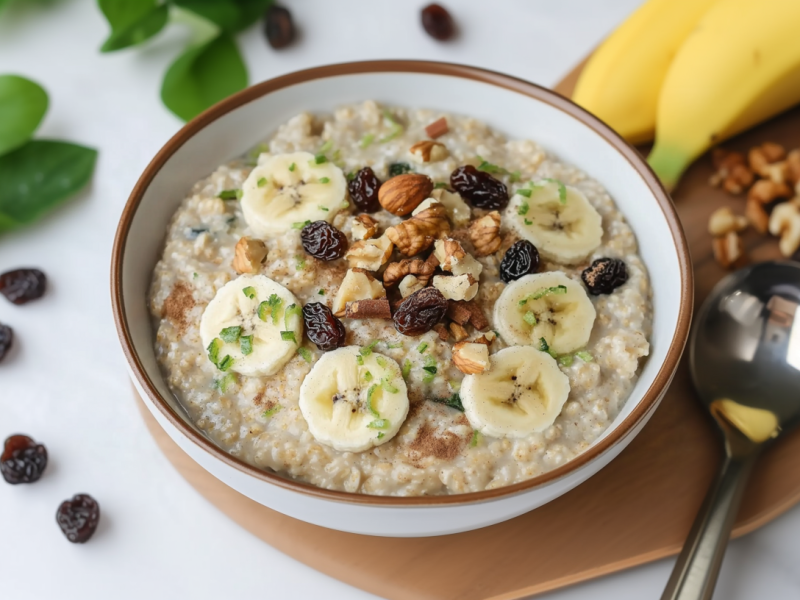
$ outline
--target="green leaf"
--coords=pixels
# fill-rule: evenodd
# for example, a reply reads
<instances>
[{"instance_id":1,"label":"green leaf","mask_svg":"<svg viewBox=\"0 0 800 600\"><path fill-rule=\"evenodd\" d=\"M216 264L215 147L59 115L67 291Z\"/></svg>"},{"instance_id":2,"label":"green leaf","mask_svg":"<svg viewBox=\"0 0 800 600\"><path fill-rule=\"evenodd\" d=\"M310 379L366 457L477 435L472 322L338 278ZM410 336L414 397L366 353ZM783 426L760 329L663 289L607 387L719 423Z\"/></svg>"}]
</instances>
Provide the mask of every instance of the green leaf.
<instances>
[{"instance_id":1,"label":"green leaf","mask_svg":"<svg viewBox=\"0 0 800 600\"><path fill-rule=\"evenodd\" d=\"M72 196L87 184L93 172L97 155L97 150L66 142L43 140L34 140L0 158L0 232L33 222L42 215Z\"/></svg>"},{"instance_id":2,"label":"green leaf","mask_svg":"<svg viewBox=\"0 0 800 600\"><path fill-rule=\"evenodd\" d=\"M48 96L44 89L34 82L16 75L1 75L0 80L0 155L6 154L12 150L21 146L31 138L44 116L48 106Z\"/></svg>"},{"instance_id":3,"label":"green leaf","mask_svg":"<svg viewBox=\"0 0 800 600\"><path fill-rule=\"evenodd\" d=\"M237 46L231 35L223 33L207 42L190 47L172 64L165 75L161 91L162 100L169 109L180 118L187 121L228 96L245 88L248 82L247 70Z\"/></svg>"},{"instance_id":4,"label":"green leaf","mask_svg":"<svg viewBox=\"0 0 800 600\"><path fill-rule=\"evenodd\" d=\"M260 19L274 0L173 0L174 4L201 16L217 25L224 31L234 33L248 27Z\"/></svg>"},{"instance_id":5,"label":"green leaf","mask_svg":"<svg viewBox=\"0 0 800 600\"><path fill-rule=\"evenodd\" d=\"M161 31L167 23L169 16L169 8L167 4L158 5L156 0L98 0L99 6L112 28L111 33L102 46L100 52L110 52L140 44Z\"/></svg>"},{"instance_id":6,"label":"green leaf","mask_svg":"<svg viewBox=\"0 0 800 600\"><path fill-rule=\"evenodd\" d=\"M464 408L459 394L455 392L452 396L448 397L439 397L429 398L432 402L440 403L455 409L461 412L464 412Z\"/></svg>"}]
</instances>

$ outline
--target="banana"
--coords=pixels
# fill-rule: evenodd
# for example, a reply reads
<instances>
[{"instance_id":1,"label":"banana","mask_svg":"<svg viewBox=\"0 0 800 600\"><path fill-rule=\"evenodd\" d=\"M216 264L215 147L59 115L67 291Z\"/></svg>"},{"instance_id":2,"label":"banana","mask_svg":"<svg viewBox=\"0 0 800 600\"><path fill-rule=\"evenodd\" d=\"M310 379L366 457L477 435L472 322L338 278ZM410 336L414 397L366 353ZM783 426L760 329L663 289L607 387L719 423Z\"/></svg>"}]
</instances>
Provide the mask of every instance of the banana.
<instances>
[{"instance_id":1,"label":"banana","mask_svg":"<svg viewBox=\"0 0 800 600\"><path fill-rule=\"evenodd\" d=\"M460 388L460 397L470 424L485 435L496 437L525 437L531 433L543 431L555 421L568 397L570 390L569 379L559 368L554 358L547 353L528 346L511 346L490 356L491 369L482 373L465 375Z\"/></svg>"},{"instance_id":2,"label":"banana","mask_svg":"<svg viewBox=\"0 0 800 600\"><path fill-rule=\"evenodd\" d=\"M391 358L357 346L347 346L323 354L305 378L300 388L299 407L312 435L319 442L344 452L360 452L387 442L396 435L408 414L409 404L407 389L398 364Z\"/></svg>"},{"instance_id":3,"label":"banana","mask_svg":"<svg viewBox=\"0 0 800 600\"><path fill-rule=\"evenodd\" d=\"M232 370L246 376L269 376L274 374L294 355L303 335L302 305L289 290L264 275L242 275L221 287L203 312L200 324L200 334L210 360L222 371Z\"/></svg>"},{"instance_id":4,"label":"banana","mask_svg":"<svg viewBox=\"0 0 800 600\"><path fill-rule=\"evenodd\" d=\"M649 0L640 7L595 50L581 72L572 97L573 101L602 119L631 143L638 144L652 140L655 127L659 92L673 56L704 14L718 0Z\"/></svg>"},{"instance_id":5,"label":"banana","mask_svg":"<svg viewBox=\"0 0 800 600\"><path fill-rule=\"evenodd\" d=\"M335 215L344 207L347 190L346 178L340 168L329 162L316 162L323 159L306 152L298 152L262 157L262 162L254 168L243 184L241 205L244 217L248 225L257 236L266 237L284 232L305 222L323 220L331 223Z\"/></svg>"},{"instance_id":6,"label":"banana","mask_svg":"<svg viewBox=\"0 0 800 600\"><path fill-rule=\"evenodd\" d=\"M496 302L494 308L494 320L500 334L506 343L518 345L532 344L537 348L548 349L555 354L565 354L585 347L589 340L596 315L594 306L580 283L573 280L560 271L527 275L507 285Z\"/></svg>"},{"instance_id":7,"label":"banana","mask_svg":"<svg viewBox=\"0 0 800 600\"><path fill-rule=\"evenodd\" d=\"M603 233L601 216L579 190L555 180L548 179L532 183L516 191L506 211L506 220L519 235L534 244L542 256L548 259L565 264L575 264L583 260L600 245Z\"/></svg>"},{"instance_id":8,"label":"banana","mask_svg":"<svg viewBox=\"0 0 800 600\"><path fill-rule=\"evenodd\" d=\"M720 0L711 7L685 41L674 58L665 78L658 102L655 145L648 159L650 165L668 188L672 188L688 165L711 146L779 113L800 102L800 39L797 32L800 21L800 2L793 0Z\"/></svg>"}]
</instances>

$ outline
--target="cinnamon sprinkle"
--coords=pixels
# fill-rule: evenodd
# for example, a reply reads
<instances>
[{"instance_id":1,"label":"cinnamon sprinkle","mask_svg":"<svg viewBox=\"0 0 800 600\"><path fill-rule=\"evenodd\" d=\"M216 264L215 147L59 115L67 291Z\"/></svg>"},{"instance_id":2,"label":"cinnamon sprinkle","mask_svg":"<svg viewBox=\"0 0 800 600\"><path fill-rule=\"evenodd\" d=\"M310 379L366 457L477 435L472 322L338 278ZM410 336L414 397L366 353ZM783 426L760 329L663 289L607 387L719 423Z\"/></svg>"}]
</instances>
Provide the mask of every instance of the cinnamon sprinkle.
<instances>
[{"instance_id":1,"label":"cinnamon sprinkle","mask_svg":"<svg viewBox=\"0 0 800 600\"><path fill-rule=\"evenodd\" d=\"M183 282L178 282L173 288L169 296L165 299L163 307L163 317L169 318L180 334L183 334L189 325L188 313L195 307L196 303L193 297L192 291L190 286Z\"/></svg>"},{"instance_id":2,"label":"cinnamon sprinkle","mask_svg":"<svg viewBox=\"0 0 800 600\"><path fill-rule=\"evenodd\" d=\"M454 459L460 454L467 441L450 431L444 431L442 436L437 436L435 428L425 422L420 427L414 440L409 445L409 450L424 456L431 456L441 460L445 460L449 461Z\"/></svg>"}]
</instances>

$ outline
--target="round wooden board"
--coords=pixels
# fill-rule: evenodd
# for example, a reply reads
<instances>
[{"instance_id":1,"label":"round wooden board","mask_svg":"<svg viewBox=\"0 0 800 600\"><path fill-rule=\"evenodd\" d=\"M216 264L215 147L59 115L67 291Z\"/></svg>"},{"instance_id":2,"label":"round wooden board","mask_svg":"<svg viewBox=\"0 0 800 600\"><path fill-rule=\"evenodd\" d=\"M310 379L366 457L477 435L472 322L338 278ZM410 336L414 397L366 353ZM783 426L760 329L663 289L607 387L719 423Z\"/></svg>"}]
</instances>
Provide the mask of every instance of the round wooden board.
<instances>
[{"instance_id":1,"label":"round wooden board","mask_svg":"<svg viewBox=\"0 0 800 600\"><path fill-rule=\"evenodd\" d=\"M165 455L201 494L244 528L286 554L339 580L391 600L510 600L558 588L674 554L679 550L721 457L720 442L712 424L694 398L684 360L662 404L644 430L620 456L589 481L551 503L516 519L477 531L435 538L407 539L376 538L338 532L303 523L259 505L218 481L189 458L164 432L139 400L147 425ZM740 535L756 529L800 501L800 430L781 439L762 456L745 497L733 535ZM696 303L700 303L724 273L714 262L706 226L711 211L726 204L743 213L743 198L733 198L707 185L711 164L706 156L689 170L674 195L693 253L696 276ZM800 146L800 109L795 109L725 145L741 151L768 139L792 148ZM752 260L778 258L776 244L751 232L744 238ZM556 89L569 95L577 69Z\"/></svg>"}]
</instances>

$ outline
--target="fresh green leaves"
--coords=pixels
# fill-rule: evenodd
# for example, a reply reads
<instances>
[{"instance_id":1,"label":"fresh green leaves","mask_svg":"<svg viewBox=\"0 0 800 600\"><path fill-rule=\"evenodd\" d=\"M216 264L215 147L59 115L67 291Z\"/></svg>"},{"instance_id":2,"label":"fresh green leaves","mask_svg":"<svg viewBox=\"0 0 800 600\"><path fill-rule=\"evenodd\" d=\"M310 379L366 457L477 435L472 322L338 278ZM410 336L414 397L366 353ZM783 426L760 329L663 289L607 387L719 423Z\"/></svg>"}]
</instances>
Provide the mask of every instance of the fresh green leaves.
<instances>
[{"instance_id":1,"label":"fresh green leaves","mask_svg":"<svg viewBox=\"0 0 800 600\"><path fill-rule=\"evenodd\" d=\"M192 12L206 19L220 28L223 32L235 33L247 28L258 20L272 3L272 0L173 0L175 5Z\"/></svg>"},{"instance_id":2,"label":"fresh green leaves","mask_svg":"<svg viewBox=\"0 0 800 600\"><path fill-rule=\"evenodd\" d=\"M66 142L45 140L33 140L21 147L0 157L0 233L32 222L83 188L91 178L97 155L97 150Z\"/></svg>"},{"instance_id":3,"label":"fresh green leaves","mask_svg":"<svg viewBox=\"0 0 800 600\"><path fill-rule=\"evenodd\" d=\"M109 36L101 47L101 52L111 52L140 44L161 31L167 23L169 16L169 8L167 4L158 4L156 0L98 0L99 7L105 16L112 30Z\"/></svg>"},{"instance_id":4,"label":"fresh green leaves","mask_svg":"<svg viewBox=\"0 0 800 600\"><path fill-rule=\"evenodd\" d=\"M222 99L246 87L248 82L247 70L233 37L227 33L221 33L209 41L188 48L170 67L165 75L161 90L162 101L171 111L181 118L188 121Z\"/></svg>"},{"instance_id":5,"label":"fresh green leaves","mask_svg":"<svg viewBox=\"0 0 800 600\"><path fill-rule=\"evenodd\" d=\"M452 396L448 397L438 397L430 398L431 401L438 403L440 403L455 409L461 412L464 412L464 408L459 394L455 392Z\"/></svg>"},{"instance_id":6,"label":"fresh green leaves","mask_svg":"<svg viewBox=\"0 0 800 600\"><path fill-rule=\"evenodd\" d=\"M48 108L48 96L44 89L34 82L16 75L1 75L0 80L0 155L5 154L19 147L29 140L38 127Z\"/></svg>"}]
</instances>

